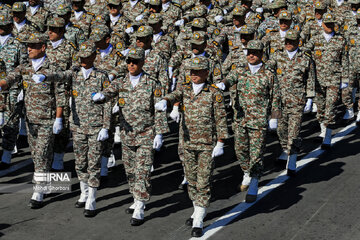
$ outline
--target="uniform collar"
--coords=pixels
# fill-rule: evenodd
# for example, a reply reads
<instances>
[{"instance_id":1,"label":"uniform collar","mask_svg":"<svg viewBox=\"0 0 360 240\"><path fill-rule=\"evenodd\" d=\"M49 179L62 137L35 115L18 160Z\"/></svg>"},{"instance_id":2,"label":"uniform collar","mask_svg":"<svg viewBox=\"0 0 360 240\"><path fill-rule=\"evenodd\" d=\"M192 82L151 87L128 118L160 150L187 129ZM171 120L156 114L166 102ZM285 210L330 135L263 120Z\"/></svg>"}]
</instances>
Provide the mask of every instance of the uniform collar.
<instances>
[{"instance_id":1,"label":"uniform collar","mask_svg":"<svg viewBox=\"0 0 360 240\"><path fill-rule=\"evenodd\" d=\"M31 16L35 15L40 7L40 5L35 5L37 6L30 6L31 15L33 15Z\"/></svg>"},{"instance_id":2,"label":"uniform collar","mask_svg":"<svg viewBox=\"0 0 360 240\"><path fill-rule=\"evenodd\" d=\"M110 43L109 46L104 50L99 50L100 54L100 55L102 59L109 54L110 54L113 48L113 47Z\"/></svg>"},{"instance_id":3,"label":"uniform collar","mask_svg":"<svg viewBox=\"0 0 360 240\"><path fill-rule=\"evenodd\" d=\"M24 27L26 23L26 19L25 19L20 23L18 23L14 22L15 28L16 26L17 31L19 31Z\"/></svg>"},{"instance_id":4,"label":"uniform collar","mask_svg":"<svg viewBox=\"0 0 360 240\"><path fill-rule=\"evenodd\" d=\"M64 40L64 38L61 38L60 40L53 42L54 41L50 41L53 48L55 49L59 46L61 45L61 44Z\"/></svg>"},{"instance_id":5,"label":"uniform collar","mask_svg":"<svg viewBox=\"0 0 360 240\"><path fill-rule=\"evenodd\" d=\"M1 46L4 46L7 42L8 40L11 36L11 34L9 34L5 36L0 36L0 40Z\"/></svg>"},{"instance_id":6,"label":"uniform collar","mask_svg":"<svg viewBox=\"0 0 360 240\"><path fill-rule=\"evenodd\" d=\"M89 78L90 75L94 69L94 67L88 68L90 69L86 69L83 67L81 67L81 69L83 76L85 80Z\"/></svg>"},{"instance_id":7,"label":"uniform collar","mask_svg":"<svg viewBox=\"0 0 360 240\"><path fill-rule=\"evenodd\" d=\"M41 58L35 59L31 59L32 66L35 72L37 72L43 65L46 58L46 55Z\"/></svg>"},{"instance_id":8,"label":"uniform collar","mask_svg":"<svg viewBox=\"0 0 360 240\"><path fill-rule=\"evenodd\" d=\"M79 20L84 13L84 11L74 11L75 19L78 20Z\"/></svg>"}]
</instances>

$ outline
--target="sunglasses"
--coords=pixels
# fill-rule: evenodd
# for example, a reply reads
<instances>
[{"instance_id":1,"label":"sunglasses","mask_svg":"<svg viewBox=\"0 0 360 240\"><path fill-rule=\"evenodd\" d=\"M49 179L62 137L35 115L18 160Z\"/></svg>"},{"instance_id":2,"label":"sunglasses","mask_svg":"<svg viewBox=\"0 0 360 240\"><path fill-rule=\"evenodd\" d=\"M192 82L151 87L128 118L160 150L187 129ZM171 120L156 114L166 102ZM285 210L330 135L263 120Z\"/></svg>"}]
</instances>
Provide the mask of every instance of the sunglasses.
<instances>
[{"instance_id":1,"label":"sunglasses","mask_svg":"<svg viewBox=\"0 0 360 240\"><path fill-rule=\"evenodd\" d=\"M119 8L119 5L109 4L108 3L108 7L111 9L115 9Z\"/></svg>"},{"instance_id":2,"label":"sunglasses","mask_svg":"<svg viewBox=\"0 0 360 240\"><path fill-rule=\"evenodd\" d=\"M140 60L134 59L127 59L126 62L127 64L134 63L132 64L136 65L140 63Z\"/></svg>"}]
</instances>

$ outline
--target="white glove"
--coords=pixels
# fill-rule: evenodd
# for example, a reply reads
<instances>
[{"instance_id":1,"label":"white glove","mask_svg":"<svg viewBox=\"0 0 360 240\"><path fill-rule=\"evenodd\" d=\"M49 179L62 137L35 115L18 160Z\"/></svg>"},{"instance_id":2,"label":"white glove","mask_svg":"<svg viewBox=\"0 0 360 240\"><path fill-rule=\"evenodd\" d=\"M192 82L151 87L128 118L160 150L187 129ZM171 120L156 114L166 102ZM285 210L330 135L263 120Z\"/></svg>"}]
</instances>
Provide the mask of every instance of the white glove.
<instances>
[{"instance_id":1,"label":"white glove","mask_svg":"<svg viewBox=\"0 0 360 240\"><path fill-rule=\"evenodd\" d=\"M157 150L155 151L160 151L161 148L163 143L162 135L160 134L159 134L155 136L153 145L153 149Z\"/></svg>"},{"instance_id":2,"label":"white glove","mask_svg":"<svg viewBox=\"0 0 360 240\"><path fill-rule=\"evenodd\" d=\"M45 75L41 74L34 74L32 77L32 78L35 82L36 83L38 84L44 81L45 79Z\"/></svg>"},{"instance_id":3,"label":"white glove","mask_svg":"<svg viewBox=\"0 0 360 240\"><path fill-rule=\"evenodd\" d=\"M217 143L213 150L212 154L212 158L217 157L218 157L224 154L224 149L223 151L224 143L220 142L217 142Z\"/></svg>"},{"instance_id":4,"label":"white glove","mask_svg":"<svg viewBox=\"0 0 360 240\"><path fill-rule=\"evenodd\" d=\"M263 14L263 8L261 7L257 8L256 7L256 12L261 14L262 12Z\"/></svg>"},{"instance_id":5,"label":"white glove","mask_svg":"<svg viewBox=\"0 0 360 240\"><path fill-rule=\"evenodd\" d=\"M270 119L269 122L269 129L272 130L276 130L277 128L278 120L276 119Z\"/></svg>"},{"instance_id":6,"label":"white glove","mask_svg":"<svg viewBox=\"0 0 360 240\"><path fill-rule=\"evenodd\" d=\"M223 16L219 15L215 17L215 21L218 23L222 21L223 20Z\"/></svg>"},{"instance_id":7,"label":"white glove","mask_svg":"<svg viewBox=\"0 0 360 240\"><path fill-rule=\"evenodd\" d=\"M144 0L145 3L149 3L151 1L149 0Z\"/></svg>"},{"instance_id":8,"label":"white glove","mask_svg":"<svg viewBox=\"0 0 360 240\"><path fill-rule=\"evenodd\" d=\"M109 158L108 159L107 167L110 168L115 166L116 164L116 160L114 154L111 154Z\"/></svg>"},{"instance_id":9,"label":"white glove","mask_svg":"<svg viewBox=\"0 0 360 240\"><path fill-rule=\"evenodd\" d=\"M179 107L180 106L174 106L173 109L170 114L170 118L174 120L175 122L179 123L180 118Z\"/></svg>"},{"instance_id":10,"label":"white glove","mask_svg":"<svg viewBox=\"0 0 360 240\"><path fill-rule=\"evenodd\" d=\"M179 20L175 22L175 26L183 26L184 24L184 20L182 19L180 20Z\"/></svg>"},{"instance_id":11,"label":"white glove","mask_svg":"<svg viewBox=\"0 0 360 240\"><path fill-rule=\"evenodd\" d=\"M5 112L0 112L0 126L3 126L5 122L4 113Z\"/></svg>"},{"instance_id":12,"label":"white glove","mask_svg":"<svg viewBox=\"0 0 360 240\"><path fill-rule=\"evenodd\" d=\"M173 74L173 67L169 67L168 70L168 75L170 79L172 78Z\"/></svg>"},{"instance_id":13,"label":"white glove","mask_svg":"<svg viewBox=\"0 0 360 240\"><path fill-rule=\"evenodd\" d=\"M71 109L72 105L72 97L70 97L69 100L69 106Z\"/></svg>"},{"instance_id":14,"label":"white glove","mask_svg":"<svg viewBox=\"0 0 360 240\"><path fill-rule=\"evenodd\" d=\"M348 83L341 83L340 88L340 89L344 89L348 87Z\"/></svg>"},{"instance_id":15,"label":"white glove","mask_svg":"<svg viewBox=\"0 0 360 240\"><path fill-rule=\"evenodd\" d=\"M225 9L223 9L223 14L226 15L227 15L228 11Z\"/></svg>"},{"instance_id":16,"label":"white glove","mask_svg":"<svg viewBox=\"0 0 360 240\"><path fill-rule=\"evenodd\" d=\"M118 113L120 109L118 105L118 103L116 103L113 108L112 111L113 114Z\"/></svg>"},{"instance_id":17,"label":"white glove","mask_svg":"<svg viewBox=\"0 0 360 240\"><path fill-rule=\"evenodd\" d=\"M104 141L108 139L109 138L108 131L107 129L103 128L102 128L99 133L97 139L97 141Z\"/></svg>"},{"instance_id":18,"label":"white glove","mask_svg":"<svg viewBox=\"0 0 360 240\"><path fill-rule=\"evenodd\" d=\"M223 91L224 91L226 87L224 83L222 82L218 83L217 82L216 86Z\"/></svg>"},{"instance_id":19,"label":"white glove","mask_svg":"<svg viewBox=\"0 0 360 240\"><path fill-rule=\"evenodd\" d=\"M167 101L163 99L164 100L162 100L155 104L155 109L159 111L163 111L163 112L167 110Z\"/></svg>"},{"instance_id":20,"label":"white glove","mask_svg":"<svg viewBox=\"0 0 360 240\"><path fill-rule=\"evenodd\" d=\"M306 104L304 108L304 113L309 113L311 111L312 103L313 102L311 98L307 99L307 100Z\"/></svg>"},{"instance_id":21,"label":"white glove","mask_svg":"<svg viewBox=\"0 0 360 240\"><path fill-rule=\"evenodd\" d=\"M128 34L130 34L134 32L134 31L133 27L128 27L130 28L125 29L125 32Z\"/></svg>"},{"instance_id":22,"label":"white glove","mask_svg":"<svg viewBox=\"0 0 360 240\"><path fill-rule=\"evenodd\" d=\"M144 15L142 14L140 15L139 15L134 19L137 21L139 21L143 19L144 17Z\"/></svg>"},{"instance_id":23,"label":"white glove","mask_svg":"<svg viewBox=\"0 0 360 240\"><path fill-rule=\"evenodd\" d=\"M127 56L130 50L131 49L126 49L122 51L121 50L121 54L124 56Z\"/></svg>"},{"instance_id":24,"label":"white glove","mask_svg":"<svg viewBox=\"0 0 360 240\"><path fill-rule=\"evenodd\" d=\"M98 93L93 94L95 93L92 94L92 99L94 102L98 102L104 100L105 98L105 96L101 93L100 92Z\"/></svg>"},{"instance_id":25,"label":"white glove","mask_svg":"<svg viewBox=\"0 0 360 240\"><path fill-rule=\"evenodd\" d=\"M53 126L53 133L55 134L59 134L63 128L62 118L56 118L54 123Z\"/></svg>"},{"instance_id":26,"label":"white glove","mask_svg":"<svg viewBox=\"0 0 360 240\"><path fill-rule=\"evenodd\" d=\"M113 80L115 76L113 74L109 74L108 77L109 81L111 82Z\"/></svg>"},{"instance_id":27,"label":"white glove","mask_svg":"<svg viewBox=\"0 0 360 240\"><path fill-rule=\"evenodd\" d=\"M176 88L176 84L177 80L174 76L172 79L171 90L171 92L175 90Z\"/></svg>"},{"instance_id":28,"label":"white glove","mask_svg":"<svg viewBox=\"0 0 360 240\"><path fill-rule=\"evenodd\" d=\"M24 93L22 89L17 97L17 102L23 101L24 95Z\"/></svg>"}]
</instances>

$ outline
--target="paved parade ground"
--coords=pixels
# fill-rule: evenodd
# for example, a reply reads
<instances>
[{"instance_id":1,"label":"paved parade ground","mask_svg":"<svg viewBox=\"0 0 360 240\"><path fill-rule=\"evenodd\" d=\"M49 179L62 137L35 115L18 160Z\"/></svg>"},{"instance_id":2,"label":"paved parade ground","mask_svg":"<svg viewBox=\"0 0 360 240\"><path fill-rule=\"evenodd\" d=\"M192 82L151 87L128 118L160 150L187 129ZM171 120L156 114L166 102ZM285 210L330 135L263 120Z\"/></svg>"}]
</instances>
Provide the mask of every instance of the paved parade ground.
<instances>
[{"instance_id":1,"label":"paved parade ground","mask_svg":"<svg viewBox=\"0 0 360 240\"><path fill-rule=\"evenodd\" d=\"M214 172L212 190L213 198L204 223L205 234L201 239L292 240L306 239L349 240L360 239L360 207L358 203L360 198L360 147L359 130L354 123L339 125L334 133L332 149L325 151L319 149L320 142L313 141L319 132L319 127L313 116L306 116L301 135L303 139L302 151L298 159L298 172L296 177L289 179L284 172L285 162L274 161L280 153L280 146L275 133L269 133L265 158L265 172L260 181L258 200L252 204L244 203L245 193L237 193L237 186L242 180L242 172L232 149L232 138L227 143L224 156L216 160L216 168ZM186 192L179 190L178 186L182 179L182 167L177 155L177 135L173 133L166 136L164 146L160 152L156 154L152 179L152 197L145 210L145 223L138 227L132 227L129 222L132 215L126 215L125 210L132 202L132 196L129 194L119 148L117 145L117 166L111 169L108 183L97 192L97 216L91 219L83 217L83 209L76 209L74 205L80 194L79 184L74 171L74 156L70 145L65 158L65 169L72 172L72 193L52 194L45 198L45 206L37 210L30 209L27 205L32 192L6 193L6 189L10 186L31 184L33 169L29 149L21 138L19 142L19 153L14 157L12 167L4 171L0 171L0 239L7 239L133 239L170 239L179 240L191 238L191 227L184 226L185 220L192 214L193 208Z\"/></svg>"}]
</instances>

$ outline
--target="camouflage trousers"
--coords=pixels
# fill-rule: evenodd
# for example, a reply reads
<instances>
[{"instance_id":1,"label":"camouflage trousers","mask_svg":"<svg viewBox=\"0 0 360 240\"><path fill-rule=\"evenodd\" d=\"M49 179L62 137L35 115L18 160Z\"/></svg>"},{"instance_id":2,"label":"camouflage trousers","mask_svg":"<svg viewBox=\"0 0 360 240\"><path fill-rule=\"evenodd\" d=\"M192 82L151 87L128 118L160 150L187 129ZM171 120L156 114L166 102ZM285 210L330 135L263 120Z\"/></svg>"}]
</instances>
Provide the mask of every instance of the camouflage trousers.
<instances>
[{"instance_id":1,"label":"camouflage trousers","mask_svg":"<svg viewBox=\"0 0 360 240\"><path fill-rule=\"evenodd\" d=\"M233 126L235 143L234 145L236 156L244 173L249 173L251 177L255 177L260 178L262 174L263 168L263 156L265 148L265 142L266 130L260 129L253 129L245 127L239 126L237 122L234 122Z\"/></svg>"},{"instance_id":2,"label":"camouflage trousers","mask_svg":"<svg viewBox=\"0 0 360 240\"><path fill-rule=\"evenodd\" d=\"M32 158L34 163L34 171L37 173L44 173L49 172L51 166L53 153L53 147L54 141L53 128L52 130L53 125L51 120L44 120L44 124L35 124L28 122L27 123L28 142L30 147L31 153ZM36 183L40 184L37 181Z\"/></svg>"},{"instance_id":3,"label":"camouflage trousers","mask_svg":"<svg viewBox=\"0 0 360 240\"><path fill-rule=\"evenodd\" d=\"M127 177L130 192L136 200L143 201L149 201L151 193L151 184L150 180L151 176L151 167L153 163L154 155L154 151L152 145L128 146L122 143L122 158Z\"/></svg>"},{"instance_id":4,"label":"camouflage trousers","mask_svg":"<svg viewBox=\"0 0 360 240\"><path fill-rule=\"evenodd\" d=\"M339 92L339 87L337 86L326 87L324 86L317 86L316 89L315 103L317 106L318 111L316 116L319 122L319 123L323 123L324 125L328 127L332 127L335 123L335 105L338 98Z\"/></svg>"},{"instance_id":5,"label":"camouflage trousers","mask_svg":"<svg viewBox=\"0 0 360 240\"><path fill-rule=\"evenodd\" d=\"M97 134L84 134L77 131L73 131L73 140L75 160L75 168L79 181L87 182L89 186L95 188L99 187L100 183L100 175L101 155L103 148L103 142L97 141L98 134L96 133L99 131L93 131Z\"/></svg>"},{"instance_id":6,"label":"camouflage trousers","mask_svg":"<svg viewBox=\"0 0 360 240\"><path fill-rule=\"evenodd\" d=\"M188 193L191 200L194 201L196 206L205 207L209 207L210 203L211 194L211 190L210 183L214 165L214 161L212 157L212 150L191 150L184 148L184 159L183 163L185 171L185 175L188 181Z\"/></svg>"},{"instance_id":7,"label":"camouflage trousers","mask_svg":"<svg viewBox=\"0 0 360 240\"><path fill-rule=\"evenodd\" d=\"M290 154L296 154L299 152L301 144L301 140L299 136L301 128L302 119L303 113L303 105L299 105L300 108L291 108L285 107L282 111L281 117L278 122L277 132L282 149Z\"/></svg>"},{"instance_id":8,"label":"camouflage trousers","mask_svg":"<svg viewBox=\"0 0 360 240\"><path fill-rule=\"evenodd\" d=\"M13 151L16 144L17 139L19 131L19 124L20 120L19 116L15 116L14 118L9 121L9 119L12 113L8 111L4 111L5 118L4 116L5 124L2 128L2 148L5 150L9 151Z\"/></svg>"}]
</instances>

